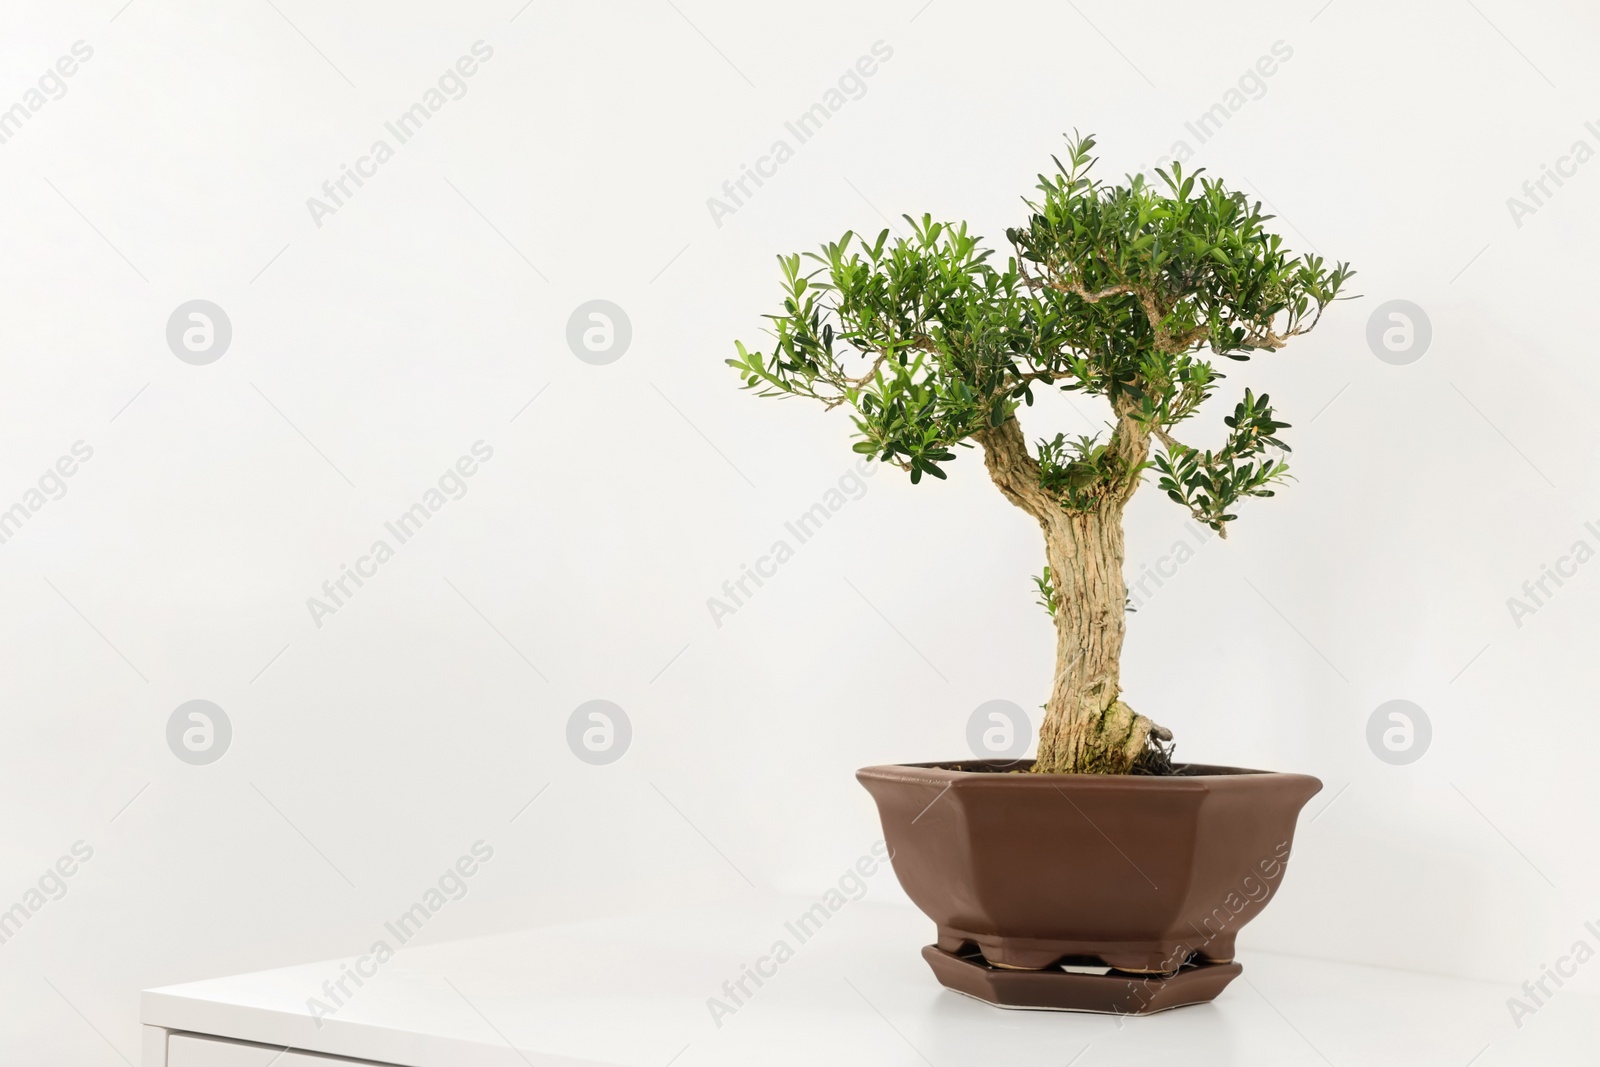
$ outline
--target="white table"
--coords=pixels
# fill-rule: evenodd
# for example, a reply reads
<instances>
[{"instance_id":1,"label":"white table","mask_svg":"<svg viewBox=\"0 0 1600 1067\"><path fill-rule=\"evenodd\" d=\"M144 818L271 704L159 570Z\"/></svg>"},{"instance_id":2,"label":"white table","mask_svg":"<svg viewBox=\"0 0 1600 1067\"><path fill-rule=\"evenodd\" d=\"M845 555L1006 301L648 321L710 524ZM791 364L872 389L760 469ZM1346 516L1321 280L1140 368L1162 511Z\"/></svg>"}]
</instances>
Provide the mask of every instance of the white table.
<instances>
[{"instance_id":1,"label":"white table","mask_svg":"<svg viewBox=\"0 0 1600 1067\"><path fill-rule=\"evenodd\" d=\"M1510 987L1240 950L1246 972L1213 1003L1132 1019L996 1009L938 987L917 951L932 938L931 923L907 906L849 902L804 944L785 926L815 901L764 896L738 904L544 928L431 946L402 947L384 964L369 958L361 967L371 974L319 1027L308 1012L308 997L334 1002L322 989L357 962L338 960L145 991L143 995L144 1067L331 1067L353 1060L404 1067L712 1067L1005 1064L1089 1067L1150 1063L1442 1067L1600 1064L1600 998L1561 992L1518 1030L1505 1007ZM795 951L790 960L761 964L770 976L717 1025L706 1002L742 975L781 940ZM372 935L396 946L395 936L378 927Z\"/></svg>"}]
</instances>

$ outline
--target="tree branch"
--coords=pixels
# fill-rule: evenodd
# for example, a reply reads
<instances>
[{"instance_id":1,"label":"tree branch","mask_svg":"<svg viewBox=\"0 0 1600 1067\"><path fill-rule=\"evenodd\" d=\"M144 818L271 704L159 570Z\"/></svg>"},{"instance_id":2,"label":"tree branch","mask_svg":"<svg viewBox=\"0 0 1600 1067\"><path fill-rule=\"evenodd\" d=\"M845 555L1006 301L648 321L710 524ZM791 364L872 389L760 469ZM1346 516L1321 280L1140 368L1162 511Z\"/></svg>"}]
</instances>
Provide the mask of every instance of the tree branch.
<instances>
[{"instance_id":1,"label":"tree branch","mask_svg":"<svg viewBox=\"0 0 1600 1067\"><path fill-rule=\"evenodd\" d=\"M973 435L983 448L986 468L995 484L1007 499L1046 526L1060 511L1059 503L1040 486L1040 467L1030 453L1019 422L1013 415L998 426L980 431Z\"/></svg>"}]
</instances>

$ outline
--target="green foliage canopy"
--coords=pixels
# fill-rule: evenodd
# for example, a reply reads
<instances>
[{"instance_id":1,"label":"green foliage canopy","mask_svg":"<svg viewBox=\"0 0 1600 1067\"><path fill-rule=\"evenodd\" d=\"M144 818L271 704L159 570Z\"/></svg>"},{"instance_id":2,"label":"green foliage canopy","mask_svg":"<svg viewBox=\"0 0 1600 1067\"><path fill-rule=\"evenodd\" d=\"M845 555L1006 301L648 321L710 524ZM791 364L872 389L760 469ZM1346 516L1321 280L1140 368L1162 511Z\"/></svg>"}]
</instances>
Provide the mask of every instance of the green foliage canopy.
<instances>
[{"instance_id":1,"label":"green foliage canopy","mask_svg":"<svg viewBox=\"0 0 1600 1067\"><path fill-rule=\"evenodd\" d=\"M1072 136L1054 174L1041 175L1025 226L1006 231L1013 254L1002 270L966 225L906 217L911 235L891 240L887 229L871 240L850 232L816 252L782 256L783 311L770 317L774 342L768 355L739 343L733 365L747 386L765 395L799 396L853 409L857 451L906 468L915 483L926 474L941 479L955 447L1004 423L1046 387L1107 398L1117 421L1110 439L1059 436L1036 445L1040 485L1068 511L1087 511L1126 497L1148 466L1156 467L1163 490L1205 524L1222 531L1241 497L1273 495L1270 486L1287 473L1279 423L1266 396L1247 391L1227 419L1228 439L1219 450L1197 450L1174 439L1172 429L1197 411L1223 378L1216 360L1244 361L1311 329L1353 273L1345 263L1327 267L1319 256L1293 256L1265 226L1272 216L1203 172L1159 171L1163 192L1136 176L1115 186L1092 178L1094 138ZM1149 461L1130 465L1116 437L1136 433L1160 443Z\"/></svg>"}]
</instances>

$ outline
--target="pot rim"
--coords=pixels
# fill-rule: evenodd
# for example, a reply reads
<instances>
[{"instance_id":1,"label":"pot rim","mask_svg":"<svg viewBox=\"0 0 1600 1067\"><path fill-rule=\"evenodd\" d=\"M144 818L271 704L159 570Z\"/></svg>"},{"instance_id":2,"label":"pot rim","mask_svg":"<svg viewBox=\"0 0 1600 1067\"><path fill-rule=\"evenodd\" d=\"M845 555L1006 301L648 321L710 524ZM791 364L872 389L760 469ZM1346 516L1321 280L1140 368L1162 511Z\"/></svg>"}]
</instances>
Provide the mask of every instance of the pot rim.
<instances>
[{"instance_id":1,"label":"pot rim","mask_svg":"<svg viewBox=\"0 0 1600 1067\"><path fill-rule=\"evenodd\" d=\"M1323 788L1322 780L1307 774L1198 763L1179 764L1202 773L1179 775L1069 774L1040 773L1016 774L948 769L947 763L1012 763L1020 767L1030 764L1032 759L1006 760L967 760L871 765L858 770L855 777L864 784L869 781L929 784L981 784L991 788L1018 789L1056 787L1070 784L1074 789L1185 790L1208 790L1218 788L1251 788L1253 783L1264 785L1298 781L1311 788L1311 796Z\"/></svg>"}]
</instances>

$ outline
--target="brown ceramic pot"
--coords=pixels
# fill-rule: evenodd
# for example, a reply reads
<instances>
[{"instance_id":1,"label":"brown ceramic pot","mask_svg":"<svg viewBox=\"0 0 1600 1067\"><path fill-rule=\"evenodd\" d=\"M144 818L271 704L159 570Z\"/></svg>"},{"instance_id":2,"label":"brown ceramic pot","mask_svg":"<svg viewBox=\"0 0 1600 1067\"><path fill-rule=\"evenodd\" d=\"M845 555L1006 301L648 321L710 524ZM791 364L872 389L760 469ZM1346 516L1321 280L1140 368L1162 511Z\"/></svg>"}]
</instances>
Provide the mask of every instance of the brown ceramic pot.
<instances>
[{"instance_id":1,"label":"brown ceramic pot","mask_svg":"<svg viewBox=\"0 0 1600 1067\"><path fill-rule=\"evenodd\" d=\"M1311 776L1193 764L1173 776L1063 775L955 770L926 764L867 767L856 775L877 802L894 869L907 894L937 925L935 972L944 984L1000 1004L1008 1001L995 988L1022 988L1028 983L1004 980L1004 969L1048 970L1052 978L1076 979L1053 965L1098 962L1117 970L1111 980L1132 989L1127 975L1170 975L1201 992L1179 1004L1212 999L1238 970L1223 975L1219 965L1232 962L1236 932L1267 904L1283 878L1299 810L1322 786ZM1160 1010L1133 1002L1054 1004L1046 992L1019 1006L1121 1011ZM1170 996L1141 998L1152 1005L1175 1006ZM1187 973L1207 965L1213 969L1207 982ZM954 960L965 964L966 980L953 980ZM995 768L1018 766L1010 761L988 761Z\"/></svg>"}]
</instances>

